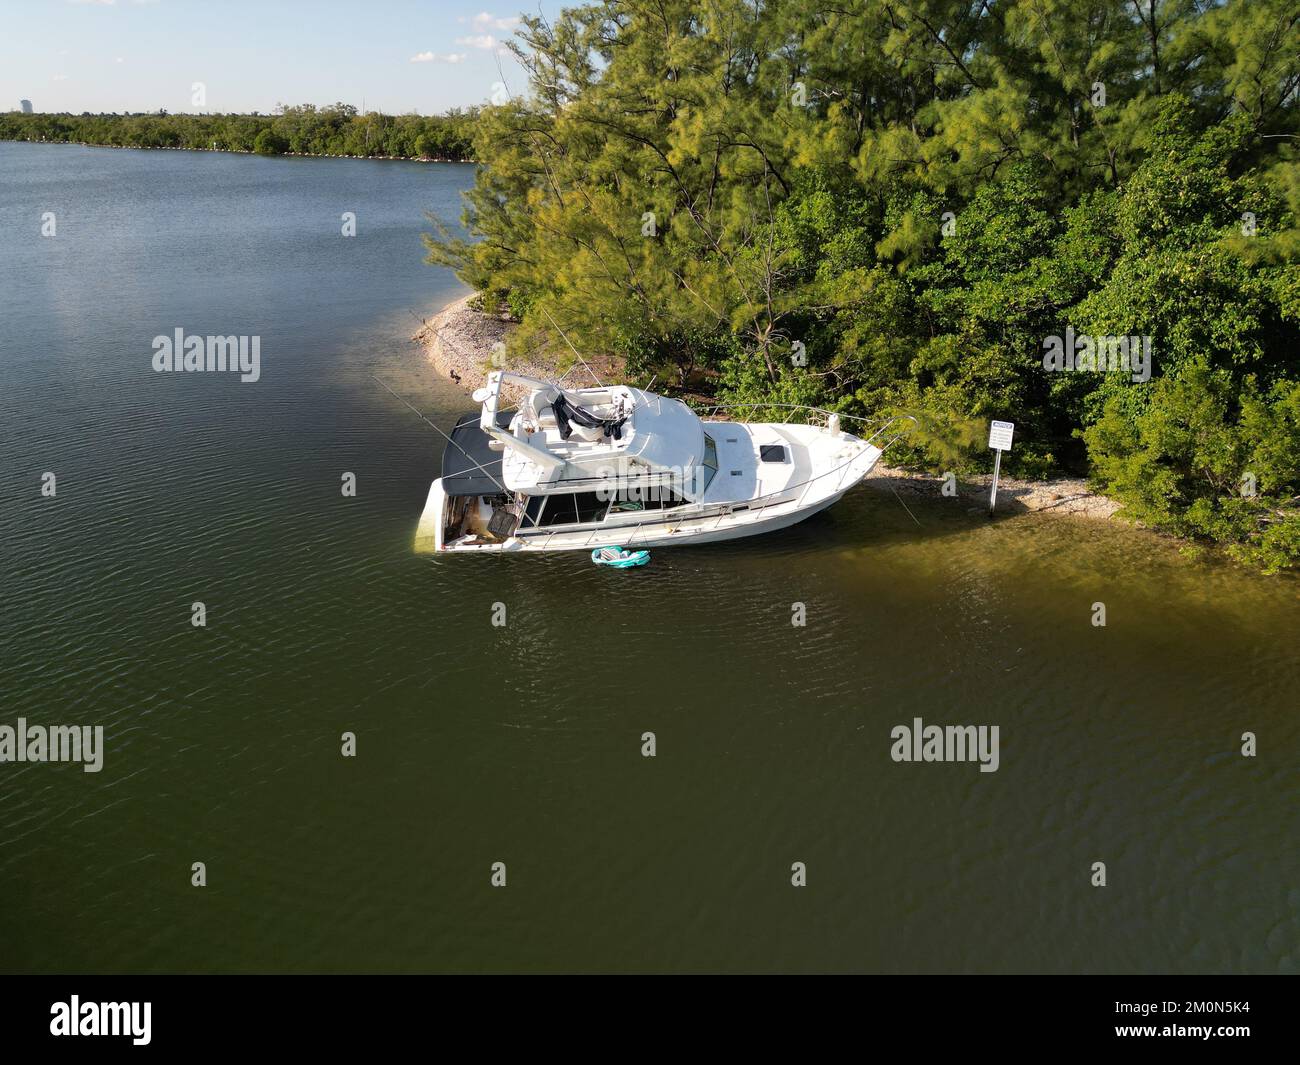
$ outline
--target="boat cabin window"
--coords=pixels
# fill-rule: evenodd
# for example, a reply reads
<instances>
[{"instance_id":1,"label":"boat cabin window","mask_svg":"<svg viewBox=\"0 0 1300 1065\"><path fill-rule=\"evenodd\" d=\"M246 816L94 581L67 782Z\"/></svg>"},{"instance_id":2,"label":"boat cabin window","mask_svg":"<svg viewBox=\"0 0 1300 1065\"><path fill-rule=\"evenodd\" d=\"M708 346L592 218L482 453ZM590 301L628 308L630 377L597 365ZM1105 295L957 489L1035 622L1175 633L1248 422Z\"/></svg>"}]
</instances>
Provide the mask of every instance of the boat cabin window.
<instances>
[{"instance_id":1,"label":"boat cabin window","mask_svg":"<svg viewBox=\"0 0 1300 1065\"><path fill-rule=\"evenodd\" d=\"M529 496L522 524L525 527L533 527L537 525L542 506L545 501L545 496Z\"/></svg>"},{"instance_id":2,"label":"boat cabin window","mask_svg":"<svg viewBox=\"0 0 1300 1065\"><path fill-rule=\"evenodd\" d=\"M679 506L686 502L685 498L672 489L656 485L640 487L636 486L616 492L610 511L611 515L615 514L666 509Z\"/></svg>"},{"instance_id":3,"label":"boat cabin window","mask_svg":"<svg viewBox=\"0 0 1300 1065\"><path fill-rule=\"evenodd\" d=\"M545 497L545 506L538 524L543 527L556 525L598 522L604 519L606 512L609 507L609 500L596 492L558 494Z\"/></svg>"},{"instance_id":4,"label":"boat cabin window","mask_svg":"<svg viewBox=\"0 0 1300 1065\"><path fill-rule=\"evenodd\" d=\"M701 484L699 494L700 498L705 494L718 470L718 463L716 443L709 434L705 432L704 437L705 445L702 463L703 471L702 475L697 473L696 478Z\"/></svg>"},{"instance_id":5,"label":"boat cabin window","mask_svg":"<svg viewBox=\"0 0 1300 1065\"><path fill-rule=\"evenodd\" d=\"M578 515L578 522L597 522L603 520L610 505L609 499L600 493L577 493L573 497Z\"/></svg>"}]
</instances>

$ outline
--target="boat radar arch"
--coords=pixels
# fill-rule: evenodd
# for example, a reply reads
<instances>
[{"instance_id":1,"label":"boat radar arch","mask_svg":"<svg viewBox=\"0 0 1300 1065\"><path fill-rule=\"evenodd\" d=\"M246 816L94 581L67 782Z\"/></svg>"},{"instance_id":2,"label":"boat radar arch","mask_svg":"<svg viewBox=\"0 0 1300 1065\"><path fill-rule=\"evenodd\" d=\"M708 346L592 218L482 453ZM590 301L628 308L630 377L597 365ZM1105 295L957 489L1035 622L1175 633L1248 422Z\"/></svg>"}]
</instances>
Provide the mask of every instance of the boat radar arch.
<instances>
[{"instance_id":1,"label":"boat radar arch","mask_svg":"<svg viewBox=\"0 0 1300 1065\"><path fill-rule=\"evenodd\" d=\"M474 400L481 403L480 428L495 441L537 465L542 471L553 472L567 465L564 459L520 439L497 424L497 418L502 384L507 380L517 383L543 388L555 387L542 380L504 371L491 371L488 376L487 383L472 394Z\"/></svg>"}]
</instances>

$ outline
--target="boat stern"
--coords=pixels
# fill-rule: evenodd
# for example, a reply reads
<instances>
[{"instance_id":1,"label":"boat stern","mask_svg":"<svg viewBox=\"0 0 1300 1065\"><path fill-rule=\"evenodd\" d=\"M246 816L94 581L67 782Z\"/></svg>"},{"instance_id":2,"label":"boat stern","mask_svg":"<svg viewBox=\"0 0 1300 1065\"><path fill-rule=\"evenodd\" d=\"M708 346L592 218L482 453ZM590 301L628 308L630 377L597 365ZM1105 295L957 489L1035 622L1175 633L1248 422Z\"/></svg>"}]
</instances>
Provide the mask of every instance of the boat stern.
<instances>
[{"instance_id":1,"label":"boat stern","mask_svg":"<svg viewBox=\"0 0 1300 1065\"><path fill-rule=\"evenodd\" d=\"M418 523L414 539L414 551L419 554L435 553L444 550L443 536L445 525L446 507L448 498L441 478L433 481Z\"/></svg>"}]
</instances>

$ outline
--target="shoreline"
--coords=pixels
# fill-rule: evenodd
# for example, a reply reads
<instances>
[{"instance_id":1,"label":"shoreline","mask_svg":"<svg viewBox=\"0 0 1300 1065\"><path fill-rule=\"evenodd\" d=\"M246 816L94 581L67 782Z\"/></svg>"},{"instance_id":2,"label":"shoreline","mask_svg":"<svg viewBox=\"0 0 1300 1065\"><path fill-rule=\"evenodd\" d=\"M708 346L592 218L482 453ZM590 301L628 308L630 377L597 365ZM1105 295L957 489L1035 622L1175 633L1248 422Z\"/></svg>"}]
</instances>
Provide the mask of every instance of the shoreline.
<instances>
[{"instance_id":1,"label":"shoreline","mask_svg":"<svg viewBox=\"0 0 1300 1065\"><path fill-rule=\"evenodd\" d=\"M458 159L439 157L414 157L379 155L366 156L342 154L283 152L266 154L247 149L195 147L164 145L125 145L68 140L33 140L14 138L0 138L1 143L80 146L121 150L162 151L166 150L192 152L260 155L265 158L291 157L296 158L319 158L382 161L397 161L419 163L447 163L476 165L476 160Z\"/></svg>"},{"instance_id":2,"label":"shoreline","mask_svg":"<svg viewBox=\"0 0 1300 1065\"><path fill-rule=\"evenodd\" d=\"M435 372L470 392L477 388L488 370L494 344L503 343L517 325L504 315L483 313L468 306L478 294L473 292L454 300L423 321L421 327L411 338ZM1109 520L1120 510L1120 503L1090 490L1084 478L1063 477L1044 481L1025 481L1003 476L999 479L998 504L1006 513L1031 512ZM894 491L915 497L937 497L944 479L938 474L912 471L878 462L870 475L860 483L875 491ZM993 475L977 474L957 478L957 499L973 506L986 507ZM545 363L513 361L509 369L534 377L553 378L556 367ZM526 389L508 386L502 392L514 403L526 395ZM605 360L602 368L609 369L611 364Z\"/></svg>"}]
</instances>

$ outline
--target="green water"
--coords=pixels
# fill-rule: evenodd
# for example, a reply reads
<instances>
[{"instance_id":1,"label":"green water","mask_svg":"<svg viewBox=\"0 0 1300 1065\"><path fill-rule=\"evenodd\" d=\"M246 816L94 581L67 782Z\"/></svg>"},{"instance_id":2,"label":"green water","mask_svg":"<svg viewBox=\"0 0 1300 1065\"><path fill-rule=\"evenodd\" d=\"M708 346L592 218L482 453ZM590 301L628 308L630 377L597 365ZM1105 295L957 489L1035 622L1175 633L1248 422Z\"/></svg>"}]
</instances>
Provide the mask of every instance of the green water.
<instances>
[{"instance_id":1,"label":"green water","mask_svg":"<svg viewBox=\"0 0 1300 1065\"><path fill-rule=\"evenodd\" d=\"M1296 583L1182 558L1172 542L1110 525L1028 515L989 520L948 499L907 503L863 488L796 529L743 542L657 551L643 571L604 571L582 557L417 558L409 542L441 449L432 431L373 382L374 373L444 425L467 405L462 392L431 377L406 339L415 319L460 292L454 279L419 262L423 210L454 214L469 168L0 144L0 332L4 609L0 614L0 721L104 726L104 768L0 763L0 969L7 971L1262 971L1300 971L1300 600ZM262 336L261 381L152 372L150 339L175 328ZM1000 765L894 763L889 732L920 717L927 723L999 725ZM342 211L358 213L358 237L338 236ZM41 212L58 214L58 237L39 237ZM57 472L57 497L41 498L42 472ZM791 863L806 863L808 887L791 887ZM340 494L342 472L357 474L357 498ZM193 601L206 603L207 627L190 625ZM190 886L193 862L206 863L207 887ZM1240 756L1244 731L1257 735L1257 757ZM357 735L356 758L339 754L344 731ZM506 863L507 886L490 885L492 863ZM1107 887L1090 885L1096 861L1106 862ZM643 733L655 733L656 757L642 757Z\"/></svg>"}]
</instances>

